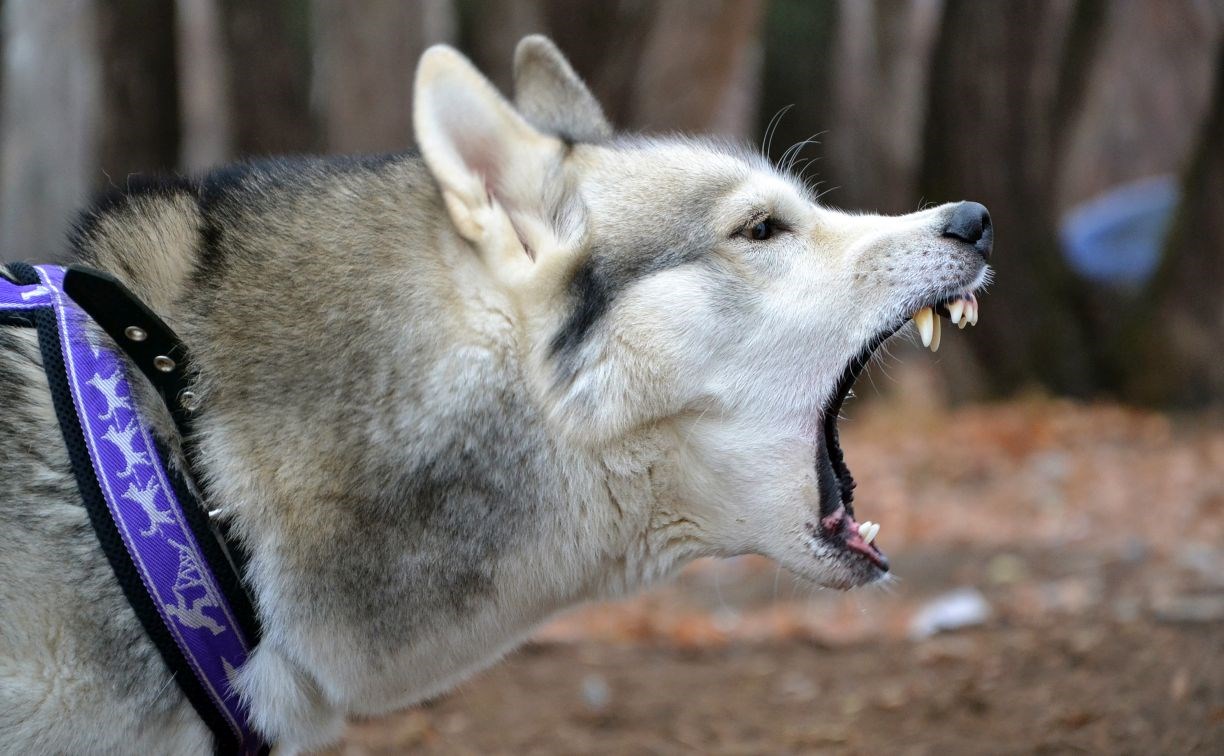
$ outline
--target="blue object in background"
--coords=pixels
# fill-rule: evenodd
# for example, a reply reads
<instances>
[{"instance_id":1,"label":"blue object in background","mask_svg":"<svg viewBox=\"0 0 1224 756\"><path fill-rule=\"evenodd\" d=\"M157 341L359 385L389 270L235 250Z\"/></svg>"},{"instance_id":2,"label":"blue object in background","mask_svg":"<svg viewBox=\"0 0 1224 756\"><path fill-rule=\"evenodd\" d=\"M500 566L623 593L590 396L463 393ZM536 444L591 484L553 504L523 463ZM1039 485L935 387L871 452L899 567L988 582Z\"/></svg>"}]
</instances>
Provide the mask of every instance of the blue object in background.
<instances>
[{"instance_id":1,"label":"blue object in background","mask_svg":"<svg viewBox=\"0 0 1224 756\"><path fill-rule=\"evenodd\" d=\"M1156 270L1172 216L1180 197L1180 189L1174 176L1163 175L1119 186L1073 208L1064 215L1059 228L1059 236L1065 258L1074 271L1091 280L1110 284L1135 285L1147 282Z\"/></svg>"}]
</instances>

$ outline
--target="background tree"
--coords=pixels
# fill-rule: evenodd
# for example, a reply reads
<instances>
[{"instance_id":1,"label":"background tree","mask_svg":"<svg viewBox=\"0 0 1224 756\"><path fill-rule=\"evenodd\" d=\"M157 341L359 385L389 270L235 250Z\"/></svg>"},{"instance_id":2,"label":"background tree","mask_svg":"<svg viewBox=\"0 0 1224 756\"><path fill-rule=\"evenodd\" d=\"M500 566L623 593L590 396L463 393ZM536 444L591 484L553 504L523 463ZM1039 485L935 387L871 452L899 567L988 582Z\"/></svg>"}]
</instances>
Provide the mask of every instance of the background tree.
<instances>
[{"instance_id":1,"label":"background tree","mask_svg":"<svg viewBox=\"0 0 1224 756\"><path fill-rule=\"evenodd\" d=\"M825 130L830 129L833 122L836 65L833 53L839 28L838 13L839 4L833 0L774 0L769 5L765 26L765 38L769 41L764 47L762 103L758 116L758 131L766 141L763 147L771 159L778 160L789 147L811 139L821 141ZM805 156L818 155L819 149L805 150Z\"/></svg>"},{"instance_id":2,"label":"background tree","mask_svg":"<svg viewBox=\"0 0 1224 756\"><path fill-rule=\"evenodd\" d=\"M998 275L976 337L967 341L981 365L988 365L994 391L1010 391L1028 383L1041 383L1072 394L1088 394L1097 369L1071 275L1063 261L1056 236L1055 174L1058 162L1057 137L1074 117L1076 93L1091 57L1078 46L1094 37L1100 14L1089 12L1095 0L1085 0L1073 6L1025 0L1000 4L946 0L931 65L919 189L925 203L973 199L990 207L1000 253L992 261Z\"/></svg>"},{"instance_id":3,"label":"background tree","mask_svg":"<svg viewBox=\"0 0 1224 756\"><path fill-rule=\"evenodd\" d=\"M173 171L178 164L180 144L180 122L178 110L178 70L176 54L175 4L161 0L98 0L95 13L97 24L97 64L100 75L99 118L96 148L97 167L116 184L122 186L126 174L138 165L141 172L162 173Z\"/></svg>"},{"instance_id":4,"label":"background tree","mask_svg":"<svg viewBox=\"0 0 1224 756\"><path fill-rule=\"evenodd\" d=\"M821 151L824 169L829 175L830 203L888 213L902 213L914 210L918 202L918 176L922 155L923 124L927 111L927 88L932 50L941 17L940 0L901 2L897 0L843 0L839 3L838 27L831 53L837 71L825 95L833 102Z\"/></svg>"},{"instance_id":5,"label":"background tree","mask_svg":"<svg viewBox=\"0 0 1224 756\"><path fill-rule=\"evenodd\" d=\"M190 172L200 171L229 160L232 154L233 135L229 75L217 75L227 71L227 61L221 27L221 15L216 0L176 0L176 54L179 77L180 155L180 168Z\"/></svg>"},{"instance_id":6,"label":"background tree","mask_svg":"<svg viewBox=\"0 0 1224 756\"><path fill-rule=\"evenodd\" d=\"M1183 182L1183 198L1169 234L1161 267L1145 295L1142 310L1133 315L1128 339L1123 340L1134 367L1129 373L1129 395L1147 402L1198 405L1224 397L1224 214L1219 206L1224 195L1224 145L1219 136L1224 133L1224 46L1216 55L1216 79L1210 112L1200 131L1198 142L1187 165Z\"/></svg>"},{"instance_id":7,"label":"background tree","mask_svg":"<svg viewBox=\"0 0 1224 756\"><path fill-rule=\"evenodd\" d=\"M4 39L3 106L0 115L0 254L5 259L62 259L65 254L64 232L68 219L72 218L93 189L96 142L94 138L100 94L96 28L93 3L88 0L64 0L54 3L37 0L6 0L3 7L2 34Z\"/></svg>"},{"instance_id":8,"label":"background tree","mask_svg":"<svg viewBox=\"0 0 1224 756\"><path fill-rule=\"evenodd\" d=\"M508 93L511 82L509 63L518 40L527 33L548 33L569 56L576 71L585 78L612 121L622 128L656 131L682 130L710 132L749 139L755 132L763 58L760 38L765 7L763 0L676 0L664 3L630 0L613 3L577 3L564 0L516 0L506 3L486 0L461 3L463 40L480 66Z\"/></svg>"},{"instance_id":9,"label":"background tree","mask_svg":"<svg viewBox=\"0 0 1224 756\"><path fill-rule=\"evenodd\" d=\"M310 6L307 0L266 0L260 3L241 0L219 0L222 35L225 50L227 89L231 102L233 148L236 154L246 156L317 151L322 145L309 103L312 62L310 42Z\"/></svg>"},{"instance_id":10,"label":"background tree","mask_svg":"<svg viewBox=\"0 0 1224 756\"><path fill-rule=\"evenodd\" d=\"M233 0L0 0L0 257L52 259L64 254L64 232L92 191L123 185L130 173L197 172L231 160L283 153L387 151L411 146L411 84L416 60L426 45L447 40L466 52L508 94L513 50L522 35L551 34L591 86L614 124L631 130L712 132L754 145L773 125L768 151L774 159L808 138L797 165L834 206L900 213L931 203L970 198L989 205L997 228L997 275L974 339L946 339L937 364L942 386L956 396L999 395L1027 386L1073 395L1104 394L1155 401L1202 401L1220 386L1206 346L1219 341L1211 304L1219 287L1213 219L1224 213L1212 170L1224 136L1210 82L1218 80L1224 8L1209 1L1054 0L695 0L587 2L572 0L271 0L257 4ZM1127 285L1088 279L1071 268L1058 235L1070 208L1132 180L1182 173L1185 197L1153 282Z\"/></svg>"},{"instance_id":11,"label":"background tree","mask_svg":"<svg viewBox=\"0 0 1224 756\"><path fill-rule=\"evenodd\" d=\"M395 0L369 0L362 4L362 13L351 13L351 3L341 0L313 0L313 38L315 66L313 96L327 149L338 152L382 152L403 149L412 144L412 87L414 68L422 52L433 43L455 41L455 12L449 0L426 0L409 4Z\"/></svg>"}]
</instances>

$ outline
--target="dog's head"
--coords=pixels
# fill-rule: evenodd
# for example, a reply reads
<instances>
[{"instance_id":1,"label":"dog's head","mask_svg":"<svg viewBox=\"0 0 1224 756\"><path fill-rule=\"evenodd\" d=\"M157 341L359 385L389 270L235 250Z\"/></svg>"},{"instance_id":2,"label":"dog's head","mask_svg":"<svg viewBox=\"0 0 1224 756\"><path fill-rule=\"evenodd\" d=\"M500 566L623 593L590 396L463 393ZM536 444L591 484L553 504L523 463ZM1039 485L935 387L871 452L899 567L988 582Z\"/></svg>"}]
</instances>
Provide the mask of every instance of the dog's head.
<instances>
[{"instance_id":1,"label":"dog's head","mask_svg":"<svg viewBox=\"0 0 1224 756\"><path fill-rule=\"evenodd\" d=\"M913 318L925 341L937 349L941 314L961 324L977 321L975 291L986 279L992 232L986 209L973 203L950 204L899 217L850 214L820 206L801 183L751 152L701 139L614 136L595 100L551 42L532 36L520 44L515 60L516 100L512 106L458 53L441 46L426 52L416 78L415 123L418 141L456 229L482 256L491 274L519 302L529 365L541 404L560 431L594 449L646 430L667 439L674 473L660 517L676 527L666 541L692 553L767 553L800 575L829 586L850 587L879 579L888 563L873 543L878 525L855 521L851 480L837 440L837 414L858 373L881 343Z\"/></svg>"}]
</instances>

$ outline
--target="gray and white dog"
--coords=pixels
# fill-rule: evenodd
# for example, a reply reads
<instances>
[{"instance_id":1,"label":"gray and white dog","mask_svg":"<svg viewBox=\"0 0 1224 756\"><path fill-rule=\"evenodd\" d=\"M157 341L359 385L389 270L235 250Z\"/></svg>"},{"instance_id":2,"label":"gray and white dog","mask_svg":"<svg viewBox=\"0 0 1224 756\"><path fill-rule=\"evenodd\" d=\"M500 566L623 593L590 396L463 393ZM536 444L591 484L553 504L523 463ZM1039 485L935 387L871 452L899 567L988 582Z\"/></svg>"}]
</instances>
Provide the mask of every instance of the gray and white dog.
<instances>
[{"instance_id":1,"label":"gray and white dog","mask_svg":"<svg viewBox=\"0 0 1224 756\"><path fill-rule=\"evenodd\" d=\"M439 694L497 659L552 613L580 601L626 593L672 573L697 556L759 553L820 584L846 589L881 579L888 564L873 543L879 525L854 520L850 477L837 444L836 415L859 369L882 340L913 319L925 342L938 347L940 315L975 323L992 230L982 206L958 202L899 217L848 214L820 206L802 184L754 153L703 140L614 135L590 93L549 40L530 36L516 50L514 103L507 102L458 52L438 46L425 53L416 75L414 120L420 155L259 163L123 192L86 213L73 240L79 260L115 274L165 318L195 352L199 472L210 499L252 554L247 574L265 637L236 679L261 733L288 753L337 741L347 717L391 711ZM0 327L0 743L13 752L207 752L212 737L172 681L117 584L79 501L32 330ZM166 412L151 393L140 402L175 447Z\"/></svg>"}]
</instances>

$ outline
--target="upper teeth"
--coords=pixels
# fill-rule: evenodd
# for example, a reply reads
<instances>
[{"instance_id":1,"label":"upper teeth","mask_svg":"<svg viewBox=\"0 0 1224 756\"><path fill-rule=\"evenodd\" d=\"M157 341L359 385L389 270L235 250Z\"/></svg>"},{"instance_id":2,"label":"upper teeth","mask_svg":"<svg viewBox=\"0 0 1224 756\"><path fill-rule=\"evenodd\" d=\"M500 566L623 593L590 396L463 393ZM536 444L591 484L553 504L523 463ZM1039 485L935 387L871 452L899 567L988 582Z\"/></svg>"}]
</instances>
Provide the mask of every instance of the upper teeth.
<instances>
[{"instance_id":1,"label":"upper teeth","mask_svg":"<svg viewBox=\"0 0 1224 756\"><path fill-rule=\"evenodd\" d=\"M979 306L975 294L969 294L964 298L958 298L947 305L951 321L962 329L967 325L977 325Z\"/></svg>"},{"instance_id":2,"label":"upper teeth","mask_svg":"<svg viewBox=\"0 0 1224 756\"><path fill-rule=\"evenodd\" d=\"M924 346L929 347L936 342L936 347L932 347L932 351L935 351L938 347L934 335L938 326L938 321L934 316L932 309L929 307L923 307L913 315L913 319L917 327Z\"/></svg>"},{"instance_id":3,"label":"upper teeth","mask_svg":"<svg viewBox=\"0 0 1224 756\"><path fill-rule=\"evenodd\" d=\"M947 305L949 313L950 319L953 324L958 324L965 309L966 301L958 298Z\"/></svg>"},{"instance_id":4,"label":"upper teeth","mask_svg":"<svg viewBox=\"0 0 1224 756\"><path fill-rule=\"evenodd\" d=\"M940 318L936 317L931 307L922 307L912 316L924 346L930 348L933 353L939 349L941 338ZM946 305L951 322L958 325L962 329L967 325L976 325L978 318L979 306L975 294L969 293L950 302Z\"/></svg>"},{"instance_id":5,"label":"upper teeth","mask_svg":"<svg viewBox=\"0 0 1224 756\"><path fill-rule=\"evenodd\" d=\"M872 543L878 534L880 528L880 524L869 521L865 521L859 525L858 530L860 537L868 544Z\"/></svg>"}]
</instances>

